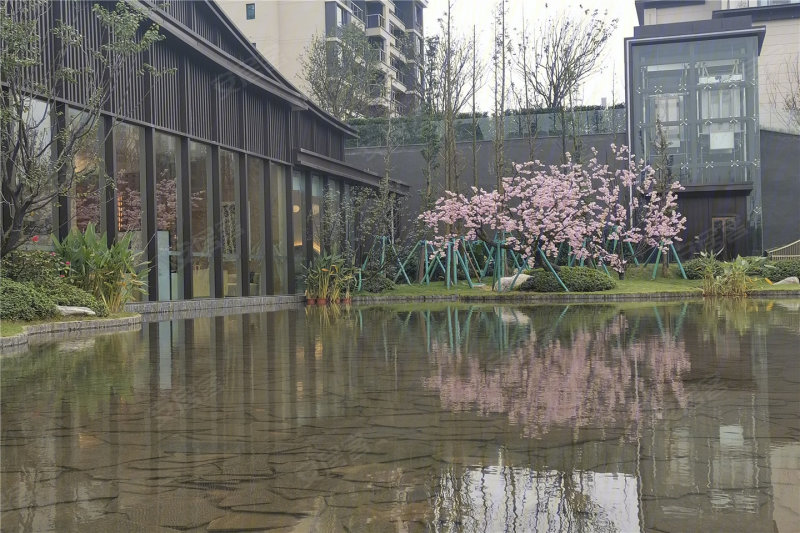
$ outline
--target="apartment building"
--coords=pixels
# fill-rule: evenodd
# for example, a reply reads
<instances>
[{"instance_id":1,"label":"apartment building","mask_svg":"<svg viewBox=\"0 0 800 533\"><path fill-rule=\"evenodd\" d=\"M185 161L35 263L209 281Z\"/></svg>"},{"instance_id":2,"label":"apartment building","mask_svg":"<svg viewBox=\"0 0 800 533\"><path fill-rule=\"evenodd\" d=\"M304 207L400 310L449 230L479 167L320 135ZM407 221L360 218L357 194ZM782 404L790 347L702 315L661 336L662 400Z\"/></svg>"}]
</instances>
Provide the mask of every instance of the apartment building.
<instances>
[{"instance_id":1,"label":"apartment building","mask_svg":"<svg viewBox=\"0 0 800 533\"><path fill-rule=\"evenodd\" d=\"M339 28L352 23L364 29L371 43L378 51L383 77L371 87L374 93L372 113L381 116L388 110L399 116L412 112L422 102L423 82L422 72L424 48L423 19L428 0L220 0L219 4L228 16L240 29L257 49L295 86L306 89L299 59L316 35L325 35L327 39L335 40L339 34Z\"/></svg>"},{"instance_id":2,"label":"apartment building","mask_svg":"<svg viewBox=\"0 0 800 533\"><path fill-rule=\"evenodd\" d=\"M688 221L684 242L685 254L709 249L728 257L739 255L760 255L764 250L800 238L800 222L797 199L800 192L800 176L796 163L800 139L783 101L793 82L787 75L800 61L800 0L637 0L635 4L640 25L626 42L626 86L628 107L628 138L635 154L650 163L656 160L657 123L667 140L671 173L686 187L680 197L681 208Z\"/></svg>"}]
</instances>

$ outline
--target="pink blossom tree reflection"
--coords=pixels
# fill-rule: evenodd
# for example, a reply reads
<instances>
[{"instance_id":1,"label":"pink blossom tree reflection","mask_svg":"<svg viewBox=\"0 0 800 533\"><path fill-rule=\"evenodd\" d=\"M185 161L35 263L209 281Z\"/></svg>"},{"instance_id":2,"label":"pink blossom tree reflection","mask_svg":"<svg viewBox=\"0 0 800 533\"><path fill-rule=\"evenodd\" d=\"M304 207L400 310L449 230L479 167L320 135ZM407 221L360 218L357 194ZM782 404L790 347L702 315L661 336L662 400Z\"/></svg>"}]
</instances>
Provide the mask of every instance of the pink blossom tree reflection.
<instances>
[{"instance_id":1,"label":"pink blossom tree reflection","mask_svg":"<svg viewBox=\"0 0 800 533\"><path fill-rule=\"evenodd\" d=\"M616 161L615 168L598 160L597 151L592 149L593 156L585 165L574 162L568 155L567 163L560 165L545 165L538 161L515 165L516 176L503 178L503 192L473 188L470 196L449 191L437 200L433 208L420 215L421 220L436 231L434 245L441 251L448 240L463 236L471 240L480 239L495 245L503 235L503 246L521 253L532 266L538 248L550 256L556 256L560 245L567 244L577 259L591 259L605 263L622 272L626 263L622 245L609 250L609 241L661 248L665 253L685 228L685 219L677 209L677 192L683 189L677 180L665 187L657 186L654 169L636 162L625 147L611 144L611 149Z\"/></svg>"},{"instance_id":2,"label":"pink blossom tree reflection","mask_svg":"<svg viewBox=\"0 0 800 533\"><path fill-rule=\"evenodd\" d=\"M458 411L476 411L483 415L506 413L511 422L521 427L524 435L538 438L557 428L575 430L591 427L618 427L629 440L635 438L637 424L662 417L667 405L674 401L681 408L688 404L681 377L690 370L689 356L682 341L670 335L631 339L628 319L623 315L615 315L602 329L588 325L571 331L567 336L549 337L547 331L532 330L528 341L511 350L501 362L489 368L474 354L453 353L446 343L435 345L436 374L425 379L426 386L438 391L444 407Z\"/></svg>"}]
</instances>

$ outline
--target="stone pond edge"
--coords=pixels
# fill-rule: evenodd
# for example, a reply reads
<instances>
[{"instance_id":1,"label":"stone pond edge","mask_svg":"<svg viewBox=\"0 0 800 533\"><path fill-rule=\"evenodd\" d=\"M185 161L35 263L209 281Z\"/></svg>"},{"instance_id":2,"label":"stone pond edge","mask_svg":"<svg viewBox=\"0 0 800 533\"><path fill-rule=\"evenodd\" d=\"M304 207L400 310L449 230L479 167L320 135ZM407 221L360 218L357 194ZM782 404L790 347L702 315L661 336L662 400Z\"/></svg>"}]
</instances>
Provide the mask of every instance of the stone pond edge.
<instances>
[{"instance_id":1,"label":"stone pond edge","mask_svg":"<svg viewBox=\"0 0 800 533\"><path fill-rule=\"evenodd\" d=\"M269 296L187 300L159 302L137 302L126 305L125 310L138 315L128 317L79 321L66 321L26 326L23 332L17 335L0 338L0 350L23 347L29 343L29 339L56 334L78 332L101 333L105 330L141 325L148 318L162 320L173 318L189 318L205 315L207 311L221 312L225 314L267 310L305 302L303 295ZM698 290L686 291L668 291L652 293L608 294L591 293L559 294L552 293L544 294L497 293L484 295L463 294L394 296L390 294L370 296L355 296L351 301L355 304L375 304L397 302L460 302L471 303L492 302L515 303L591 303L637 301L662 301L703 298ZM750 293L749 298L761 298L800 297L800 291L757 290Z\"/></svg>"}]
</instances>

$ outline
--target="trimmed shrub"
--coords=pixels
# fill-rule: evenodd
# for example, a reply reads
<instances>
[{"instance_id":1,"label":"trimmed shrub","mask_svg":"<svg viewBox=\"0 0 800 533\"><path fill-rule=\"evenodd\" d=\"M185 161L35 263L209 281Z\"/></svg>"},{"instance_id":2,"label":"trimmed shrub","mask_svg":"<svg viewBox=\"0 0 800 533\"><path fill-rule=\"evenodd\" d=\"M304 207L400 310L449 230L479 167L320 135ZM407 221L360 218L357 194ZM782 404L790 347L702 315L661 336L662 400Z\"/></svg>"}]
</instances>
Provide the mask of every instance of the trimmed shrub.
<instances>
[{"instance_id":1,"label":"trimmed shrub","mask_svg":"<svg viewBox=\"0 0 800 533\"><path fill-rule=\"evenodd\" d=\"M93 295L82 289L62 281L58 280L41 286L39 289L45 294L57 305L87 307L93 310L98 316L103 317L108 316L109 312L108 308L103 302L96 299Z\"/></svg>"},{"instance_id":2,"label":"trimmed shrub","mask_svg":"<svg viewBox=\"0 0 800 533\"><path fill-rule=\"evenodd\" d=\"M583 267L561 267L558 272L559 276L571 292L595 292L609 290L616 287L616 282L603 272L594 269ZM522 284L518 290L540 292L563 292L563 289L554 275L549 270L538 269L525 272L531 277Z\"/></svg>"},{"instance_id":3,"label":"trimmed shrub","mask_svg":"<svg viewBox=\"0 0 800 533\"><path fill-rule=\"evenodd\" d=\"M395 283L381 272L371 272L362 274L362 292L379 293L394 289Z\"/></svg>"},{"instance_id":4,"label":"trimmed shrub","mask_svg":"<svg viewBox=\"0 0 800 533\"><path fill-rule=\"evenodd\" d=\"M693 280L699 280L705 277L708 268L711 268L714 277L722 275L724 270L722 262L718 261L712 256L705 256L700 258L692 259L682 263L688 279Z\"/></svg>"},{"instance_id":5,"label":"trimmed shrub","mask_svg":"<svg viewBox=\"0 0 800 533\"><path fill-rule=\"evenodd\" d=\"M45 294L28 283L21 283L8 279L0 278L0 319L30 321L50 318L56 315L56 304Z\"/></svg>"},{"instance_id":6,"label":"trimmed shrub","mask_svg":"<svg viewBox=\"0 0 800 533\"><path fill-rule=\"evenodd\" d=\"M773 268L765 270L765 276L774 281L779 281L785 278L793 276L800 278L800 260L794 259L787 259L773 262Z\"/></svg>"},{"instance_id":7,"label":"trimmed shrub","mask_svg":"<svg viewBox=\"0 0 800 533\"><path fill-rule=\"evenodd\" d=\"M2 260L2 276L11 280L23 283L29 282L38 285L49 283L58 280L61 271L64 267L59 257L54 253L41 250L21 250L17 249Z\"/></svg>"},{"instance_id":8,"label":"trimmed shrub","mask_svg":"<svg viewBox=\"0 0 800 533\"><path fill-rule=\"evenodd\" d=\"M525 273L530 276L527 280L520 285L518 290L522 291L543 292L563 292L563 290L555 276L551 273L542 269L528 270ZM564 272L562 267L560 275Z\"/></svg>"}]
</instances>

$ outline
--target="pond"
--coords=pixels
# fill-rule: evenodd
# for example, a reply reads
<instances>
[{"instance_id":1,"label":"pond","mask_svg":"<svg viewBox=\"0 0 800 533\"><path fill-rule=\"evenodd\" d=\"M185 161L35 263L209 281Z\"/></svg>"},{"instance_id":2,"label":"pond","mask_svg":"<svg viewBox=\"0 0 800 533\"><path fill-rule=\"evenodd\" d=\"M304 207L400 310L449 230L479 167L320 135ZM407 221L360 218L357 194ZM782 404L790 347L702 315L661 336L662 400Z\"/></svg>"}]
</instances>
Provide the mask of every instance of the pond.
<instances>
[{"instance_id":1,"label":"pond","mask_svg":"<svg viewBox=\"0 0 800 533\"><path fill-rule=\"evenodd\" d=\"M520 532L693 531L796 532L800 512L800 300L705 303L504 306L426 305L294 309L265 313L146 323L141 331L55 342L0 359L2 394L2 531L516 531Z\"/></svg>"}]
</instances>

